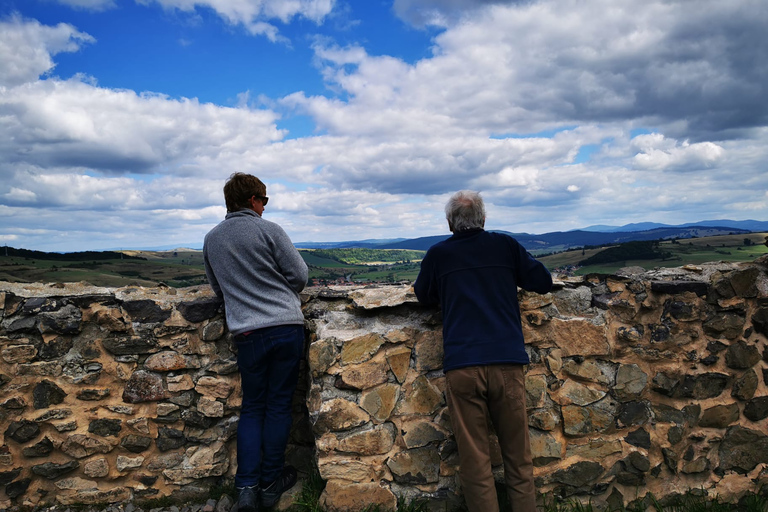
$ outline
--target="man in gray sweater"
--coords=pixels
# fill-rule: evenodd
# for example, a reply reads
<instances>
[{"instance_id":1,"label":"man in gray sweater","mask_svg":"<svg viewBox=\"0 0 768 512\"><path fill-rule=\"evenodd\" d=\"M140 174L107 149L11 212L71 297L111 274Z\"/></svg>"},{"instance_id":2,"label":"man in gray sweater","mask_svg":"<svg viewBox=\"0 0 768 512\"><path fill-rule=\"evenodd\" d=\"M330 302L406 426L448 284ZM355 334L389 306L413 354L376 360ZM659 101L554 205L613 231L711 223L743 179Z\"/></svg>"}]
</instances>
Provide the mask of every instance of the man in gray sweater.
<instances>
[{"instance_id":1,"label":"man in gray sweater","mask_svg":"<svg viewBox=\"0 0 768 512\"><path fill-rule=\"evenodd\" d=\"M237 434L237 468L235 483L238 490L238 512L256 512L260 506L271 507L278 501L281 495L295 484L297 477L295 468L285 465L285 451L292 422L291 405L298 378L298 371L304 344L303 318L299 293L306 286L309 269L281 226L261 218L268 201L265 186L256 176L235 172L223 187L228 212L224 220L206 235L204 243L204 260L207 277L215 293L224 300L227 324L238 349L237 359L241 377L243 397Z\"/></svg>"}]
</instances>

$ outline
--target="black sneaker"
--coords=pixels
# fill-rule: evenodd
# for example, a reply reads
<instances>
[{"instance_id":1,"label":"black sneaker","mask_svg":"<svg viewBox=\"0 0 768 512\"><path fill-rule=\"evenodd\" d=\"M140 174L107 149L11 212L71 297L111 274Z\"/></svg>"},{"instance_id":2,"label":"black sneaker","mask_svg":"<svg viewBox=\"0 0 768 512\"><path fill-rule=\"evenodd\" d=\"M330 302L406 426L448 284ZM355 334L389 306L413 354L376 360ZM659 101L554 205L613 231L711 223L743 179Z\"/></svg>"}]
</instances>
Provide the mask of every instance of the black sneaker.
<instances>
[{"instance_id":1,"label":"black sneaker","mask_svg":"<svg viewBox=\"0 0 768 512\"><path fill-rule=\"evenodd\" d=\"M297 473L295 468L291 466L285 466L277 479L263 489L261 497L261 505L265 507L272 507L278 502L282 494L294 486L297 480Z\"/></svg>"},{"instance_id":2,"label":"black sneaker","mask_svg":"<svg viewBox=\"0 0 768 512\"><path fill-rule=\"evenodd\" d=\"M238 488L237 512L259 512L259 485L247 487Z\"/></svg>"}]
</instances>

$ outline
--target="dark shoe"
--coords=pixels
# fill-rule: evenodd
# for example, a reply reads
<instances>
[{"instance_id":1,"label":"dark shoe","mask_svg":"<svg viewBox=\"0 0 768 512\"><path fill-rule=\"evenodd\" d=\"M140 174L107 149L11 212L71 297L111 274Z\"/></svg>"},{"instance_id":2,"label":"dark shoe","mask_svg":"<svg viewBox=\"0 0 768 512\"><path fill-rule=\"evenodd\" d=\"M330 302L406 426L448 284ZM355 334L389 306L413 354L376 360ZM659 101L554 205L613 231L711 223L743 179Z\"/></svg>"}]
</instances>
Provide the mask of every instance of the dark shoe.
<instances>
[{"instance_id":1,"label":"dark shoe","mask_svg":"<svg viewBox=\"0 0 768 512\"><path fill-rule=\"evenodd\" d=\"M294 486L297 480L297 474L296 469L291 466L285 466L279 478L267 486L264 487L261 497L261 504L265 507L272 507L278 502L282 494Z\"/></svg>"},{"instance_id":2,"label":"dark shoe","mask_svg":"<svg viewBox=\"0 0 768 512\"><path fill-rule=\"evenodd\" d=\"M238 488L238 493L237 512L259 512L259 485L247 487Z\"/></svg>"}]
</instances>

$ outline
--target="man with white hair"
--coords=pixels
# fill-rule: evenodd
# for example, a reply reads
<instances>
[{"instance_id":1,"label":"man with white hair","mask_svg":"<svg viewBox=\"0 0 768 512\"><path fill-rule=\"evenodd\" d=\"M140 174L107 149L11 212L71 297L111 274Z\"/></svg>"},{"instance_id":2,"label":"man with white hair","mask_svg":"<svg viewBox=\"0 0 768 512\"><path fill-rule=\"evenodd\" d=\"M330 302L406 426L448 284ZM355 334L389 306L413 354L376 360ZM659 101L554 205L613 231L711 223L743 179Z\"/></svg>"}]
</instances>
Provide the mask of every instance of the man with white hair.
<instances>
[{"instance_id":1,"label":"man with white hair","mask_svg":"<svg viewBox=\"0 0 768 512\"><path fill-rule=\"evenodd\" d=\"M525 350L517 292L518 287L538 293L548 293L553 285L549 270L536 260L513 238L505 234L485 231L485 206L478 192L463 190L453 195L445 206L446 217L453 236L431 247L422 261L420 273L414 285L415 294L421 303L441 306L443 319L444 369L446 377L446 391L452 426L459 452L461 481L466 502L471 512L498 512L499 508L491 464L487 416L491 418L498 437L502 453L507 493L514 512L536 512L535 488L525 405L524 367L530 361Z\"/></svg>"}]
</instances>

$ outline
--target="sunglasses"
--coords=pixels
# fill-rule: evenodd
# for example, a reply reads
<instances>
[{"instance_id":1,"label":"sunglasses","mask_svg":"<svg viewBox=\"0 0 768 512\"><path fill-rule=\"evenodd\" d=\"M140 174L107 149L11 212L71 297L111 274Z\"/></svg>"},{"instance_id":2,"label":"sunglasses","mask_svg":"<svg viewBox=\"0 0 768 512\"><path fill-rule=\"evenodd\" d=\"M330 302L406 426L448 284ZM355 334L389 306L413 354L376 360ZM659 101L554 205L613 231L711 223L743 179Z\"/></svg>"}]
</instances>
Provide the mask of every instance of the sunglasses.
<instances>
[{"instance_id":1,"label":"sunglasses","mask_svg":"<svg viewBox=\"0 0 768 512\"><path fill-rule=\"evenodd\" d=\"M266 206L269 200L269 197L265 196L254 195L255 198L261 200L263 205Z\"/></svg>"}]
</instances>

